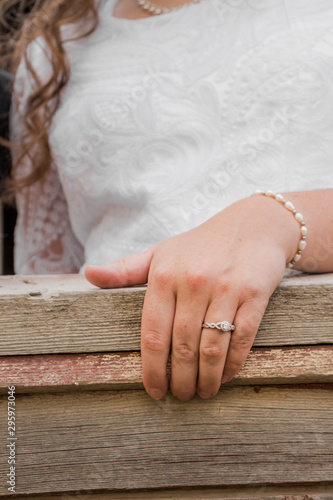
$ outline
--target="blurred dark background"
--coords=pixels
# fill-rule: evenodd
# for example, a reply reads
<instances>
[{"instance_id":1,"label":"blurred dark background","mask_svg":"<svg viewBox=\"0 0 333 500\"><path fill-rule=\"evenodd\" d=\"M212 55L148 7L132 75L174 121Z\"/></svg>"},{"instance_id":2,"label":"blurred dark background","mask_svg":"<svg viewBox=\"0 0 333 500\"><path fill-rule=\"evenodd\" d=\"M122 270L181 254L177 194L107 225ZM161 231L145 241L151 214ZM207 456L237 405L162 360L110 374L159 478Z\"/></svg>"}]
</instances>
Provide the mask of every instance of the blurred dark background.
<instances>
[{"instance_id":1,"label":"blurred dark background","mask_svg":"<svg viewBox=\"0 0 333 500\"><path fill-rule=\"evenodd\" d=\"M13 274L13 235L16 218L16 211L14 201L11 205L1 203L1 250L1 270L2 274ZM0 137L8 140L9 124L9 112L11 101L9 85L10 87L11 76L8 72L0 69ZM2 186L5 178L10 175L11 162L9 150L7 148L0 146L0 181ZM1 196L2 189L1 188L0 195Z\"/></svg>"},{"instance_id":2,"label":"blurred dark background","mask_svg":"<svg viewBox=\"0 0 333 500\"><path fill-rule=\"evenodd\" d=\"M33 7L36 0L32 0L24 2L16 1L8 2L9 8L0 0L1 21L0 26L0 131L0 138L9 139L9 113L11 102L10 84L12 78L9 72L8 61L4 56L4 48L8 39L13 39L14 34L21 26L26 16ZM10 204L4 204L1 200L1 196L3 192L3 180L10 175L11 165L11 161L10 154L8 149L0 145L0 274L13 274L13 237L17 214L14 201Z\"/></svg>"}]
</instances>

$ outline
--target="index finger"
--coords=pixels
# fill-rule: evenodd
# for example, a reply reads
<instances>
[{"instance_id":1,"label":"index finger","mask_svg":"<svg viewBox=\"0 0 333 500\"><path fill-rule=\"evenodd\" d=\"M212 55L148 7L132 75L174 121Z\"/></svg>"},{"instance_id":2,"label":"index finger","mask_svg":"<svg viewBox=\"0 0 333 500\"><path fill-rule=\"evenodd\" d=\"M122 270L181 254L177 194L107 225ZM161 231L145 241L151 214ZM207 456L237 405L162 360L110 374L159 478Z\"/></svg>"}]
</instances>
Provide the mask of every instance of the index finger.
<instances>
[{"instance_id":1,"label":"index finger","mask_svg":"<svg viewBox=\"0 0 333 500\"><path fill-rule=\"evenodd\" d=\"M168 389L167 366L170 350L173 324L175 312L176 298L169 281L167 284L164 280L156 279L153 274L151 282L148 282L143 308L141 328L141 350L143 377L143 382L146 390L153 399L158 399L162 398Z\"/></svg>"}]
</instances>

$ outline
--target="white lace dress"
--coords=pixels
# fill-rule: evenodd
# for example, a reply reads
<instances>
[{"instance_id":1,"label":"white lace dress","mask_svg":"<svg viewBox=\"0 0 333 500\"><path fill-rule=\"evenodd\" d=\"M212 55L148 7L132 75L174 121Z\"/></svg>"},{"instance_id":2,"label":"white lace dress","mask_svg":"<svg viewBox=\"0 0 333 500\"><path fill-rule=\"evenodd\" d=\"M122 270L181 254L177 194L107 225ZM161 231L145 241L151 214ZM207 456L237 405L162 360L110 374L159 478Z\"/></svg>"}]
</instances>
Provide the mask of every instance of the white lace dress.
<instances>
[{"instance_id":1,"label":"white lace dress","mask_svg":"<svg viewBox=\"0 0 333 500\"><path fill-rule=\"evenodd\" d=\"M21 274L82 272L88 263L103 264L146 249L160 241L196 226L235 201L248 196L257 188L264 187L281 192L333 187L333 0L203 0L167 14L138 20L126 20L113 17L114 0L103 0L99 6L101 21L96 31L87 38L64 43L71 67L70 80L62 95L61 104L54 118L50 135L54 162L43 183L39 182L17 197L19 214L15 235L15 271ZM23 62L16 77L15 95L20 104L12 109L12 138L20 139L20 118L30 87ZM30 59L41 78L47 76L48 66L42 39L37 39L30 47ZM63 39L68 38L75 27L63 28ZM28 162L20 168L23 175L30 167Z\"/></svg>"}]
</instances>

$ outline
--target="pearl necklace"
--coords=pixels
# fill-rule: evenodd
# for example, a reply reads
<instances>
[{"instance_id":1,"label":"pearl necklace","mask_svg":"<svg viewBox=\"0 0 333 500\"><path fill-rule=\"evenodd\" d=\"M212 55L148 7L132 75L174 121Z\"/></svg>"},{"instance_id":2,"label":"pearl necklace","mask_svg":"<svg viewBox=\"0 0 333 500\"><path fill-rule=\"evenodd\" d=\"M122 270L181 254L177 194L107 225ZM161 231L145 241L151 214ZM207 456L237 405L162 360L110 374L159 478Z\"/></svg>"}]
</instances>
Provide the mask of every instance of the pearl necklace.
<instances>
[{"instance_id":1,"label":"pearl necklace","mask_svg":"<svg viewBox=\"0 0 333 500\"><path fill-rule=\"evenodd\" d=\"M137 4L144 10L154 15L157 15L169 12L191 4L192 3L198 3L202 0L192 0L191 2L176 6L176 7L169 8L165 7L161 7L153 3L148 0L137 0Z\"/></svg>"}]
</instances>

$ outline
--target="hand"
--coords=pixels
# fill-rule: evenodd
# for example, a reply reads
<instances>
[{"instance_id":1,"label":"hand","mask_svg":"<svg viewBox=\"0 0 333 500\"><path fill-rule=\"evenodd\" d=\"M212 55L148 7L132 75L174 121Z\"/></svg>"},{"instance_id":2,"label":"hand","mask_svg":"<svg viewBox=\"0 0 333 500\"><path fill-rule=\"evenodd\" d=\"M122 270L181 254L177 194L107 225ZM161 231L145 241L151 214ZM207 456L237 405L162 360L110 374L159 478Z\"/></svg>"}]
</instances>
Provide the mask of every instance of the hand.
<instances>
[{"instance_id":1,"label":"hand","mask_svg":"<svg viewBox=\"0 0 333 500\"><path fill-rule=\"evenodd\" d=\"M166 369L171 345L171 391L179 400L189 400L196 392L203 398L213 397L219 390L220 384L234 377L246 360L270 297L283 276L287 260L291 260L297 249L299 234L298 224L280 204L268 197L254 196L235 203L194 229L166 240L143 252L104 266L87 266L85 275L90 282L102 288L121 287L148 283L143 309L141 347L144 386L152 398L159 399L167 392L168 384ZM217 322L226 320L235 325L235 330L231 332L202 328L202 322Z\"/></svg>"}]
</instances>

